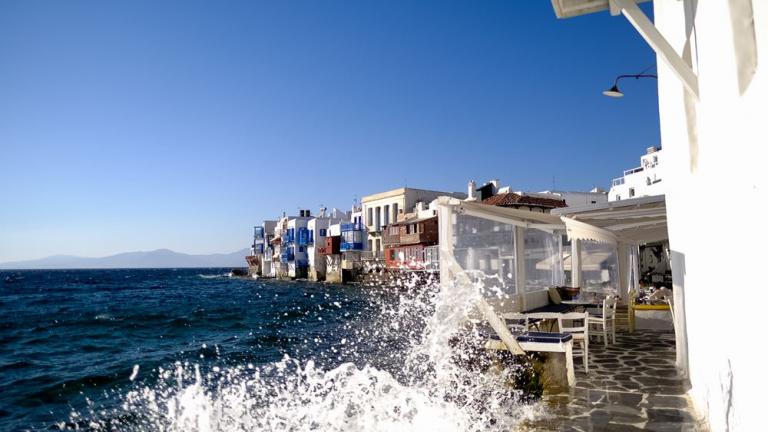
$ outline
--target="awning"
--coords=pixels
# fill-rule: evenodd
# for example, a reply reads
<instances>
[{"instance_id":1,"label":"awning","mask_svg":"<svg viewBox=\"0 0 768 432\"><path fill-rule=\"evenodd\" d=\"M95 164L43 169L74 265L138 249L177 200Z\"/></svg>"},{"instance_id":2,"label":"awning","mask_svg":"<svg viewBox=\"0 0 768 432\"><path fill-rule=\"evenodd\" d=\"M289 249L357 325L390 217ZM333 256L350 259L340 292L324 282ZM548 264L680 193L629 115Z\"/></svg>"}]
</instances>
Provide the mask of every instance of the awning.
<instances>
[{"instance_id":1,"label":"awning","mask_svg":"<svg viewBox=\"0 0 768 432\"><path fill-rule=\"evenodd\" d=\"M665 197L661 195L604 203L595 205L572 207L552 210L552 214L560 215L568 233L569 238L591 241L615 245L619 243L642 244L660 241L668 239Z\"/></svg>"}]
</instances>

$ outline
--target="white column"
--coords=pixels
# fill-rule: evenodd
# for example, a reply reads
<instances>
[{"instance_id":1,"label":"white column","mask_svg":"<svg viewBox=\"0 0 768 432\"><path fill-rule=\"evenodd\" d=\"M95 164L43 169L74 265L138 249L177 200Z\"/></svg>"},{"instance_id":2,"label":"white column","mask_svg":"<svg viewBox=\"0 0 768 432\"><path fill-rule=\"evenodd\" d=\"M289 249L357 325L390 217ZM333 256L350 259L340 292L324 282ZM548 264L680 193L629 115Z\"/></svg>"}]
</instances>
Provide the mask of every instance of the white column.
<instances>
[{"instance_id":1,"label":"white column","mask_svg":"<svg viewBox=\"0 0 768 432\"><path fill-rule=\"evenodd\" d=\"M516 290L521 303L521 310L526 310L527 308L525 296L526 291L525 288L526 283L524 238L525 234L525 228L517 226L515 228L515 261L516 267L515 271L516 285Z\"/></svg>"},{"instance_id":2,"label":"white column","mask_svg":"<svg viewBox=\"0 0 768 432\"><path fill-rule=\"evenodd\" d=\"M619 243L617 246L618 274L619 281L618 288L618 294L621 300L626 302L628 298L629 286L629 276L630 272L629 267L631 263L629 259L630 256L629 251L630 245L623 243Z\"/></svg>"},{"instance_id":3,"label":"white column","mask_svg":"<svg viewBox=\"0 0 768 432\"><path fill-rule=\"evenodd\" d=\"M582 285L581 253L582 247L581 240L577 239L573 239L571 245L572 250L571 257L571 265L572 269L571 286L574 287L581 287Z\"/></svg>"}]
</instances>

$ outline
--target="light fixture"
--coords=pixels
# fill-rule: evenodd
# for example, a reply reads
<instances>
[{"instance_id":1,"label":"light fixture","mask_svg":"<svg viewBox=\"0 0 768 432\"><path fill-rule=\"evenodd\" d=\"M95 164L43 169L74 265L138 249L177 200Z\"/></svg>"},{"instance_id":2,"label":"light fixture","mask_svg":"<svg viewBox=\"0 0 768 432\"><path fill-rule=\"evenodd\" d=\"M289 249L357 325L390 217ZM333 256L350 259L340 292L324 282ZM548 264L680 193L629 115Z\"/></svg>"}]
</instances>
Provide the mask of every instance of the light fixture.
<instances>
[{"instance_id":1,"label":"light fixture","mask_svg":"<svg viewBox=\"0 0 768 432\"><path fill-rule=\"evenodd\" d=\"M603 91L603 95L610 97L619 98L623 97L625 95L618 89L617 85L613 85L610 89Z\"/></svg>"},{"instance_id":2,"label":"light fixture","mask_svg":"<svg viewBox=\"0 0 768 432\"><path fill-rule=\"evenodd\" d=\"M618 85L618 81L624 78L633 78L637 79L644 78L657 78L657 75L653 74L647 74L640 72L642 73L636 74L620 75L615 79L614 84L611 88L602 92L606 96L616 98L620 98L625 95L619 90Z\"/></svg>"}]
</instances>

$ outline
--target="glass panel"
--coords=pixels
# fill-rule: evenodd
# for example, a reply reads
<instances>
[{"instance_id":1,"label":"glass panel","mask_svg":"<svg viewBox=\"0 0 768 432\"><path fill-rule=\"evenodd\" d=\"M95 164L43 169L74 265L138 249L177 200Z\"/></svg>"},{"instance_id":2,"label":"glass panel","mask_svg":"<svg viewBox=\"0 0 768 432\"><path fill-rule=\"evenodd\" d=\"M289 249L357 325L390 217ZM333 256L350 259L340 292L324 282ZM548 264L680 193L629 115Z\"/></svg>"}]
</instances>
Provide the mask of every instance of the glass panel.
<instances>
[{"instance_id":1,"label":"glass panel","mask_svg":"<svg viewBox=\"0 0 768 432\"><path fill-rule=\"evenodd\" d=\"M502 293L510 295L516 294L515 275L515 226L463 214L457 214L454 229L454 257L459 266L474 280L483 280L485 289L499 289Z\"/></svg>"},{"instance_id":2,"label":"glass panel","mask_svg":"<svg viewBox=\"0 0 768 432\"><path fill-rule=\"evenodd\" d=\"M561 254L563 257L563 273L562 286L573 286L572 274L572 270L570 266L570 258L572 251L572 243L564 233L561 237ZM568 263L566 266L566 260Z\"/></svg>"},{"instance_id":3,"label":"glass panel","mask_svg":"<svg viewBox=\"0 0 768 432\"><path fill-rule=\"evenodd\" d=\"M562 280L562 258L560 250L560 234L554 234L537 229L530 228L524 230L524 243L526 291L536 291L559 285Z\"/></svg>"},{"instance_id":4,"label":"glass panel","mask_svg":"<svg viewBox=\"0 0 768 432\"><path fill-rule=\"evenodd\" d=\"M618 271L618 260L616 248L614 246L595 242L582 241L581 261L582 273L584 284L583 290L607 294L617 294L619 286Z\"/></svg>"}]
</instances>

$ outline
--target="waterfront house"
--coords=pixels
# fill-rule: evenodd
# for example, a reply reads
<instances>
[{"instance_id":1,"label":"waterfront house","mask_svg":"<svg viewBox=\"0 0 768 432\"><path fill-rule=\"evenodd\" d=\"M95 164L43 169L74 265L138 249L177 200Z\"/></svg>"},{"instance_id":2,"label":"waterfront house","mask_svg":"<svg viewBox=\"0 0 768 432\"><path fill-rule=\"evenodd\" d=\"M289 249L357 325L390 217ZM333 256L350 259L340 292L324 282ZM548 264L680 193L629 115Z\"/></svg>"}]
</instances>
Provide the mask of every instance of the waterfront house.
<instances>
[{"instance_id":1,"label":"waterfront house","mask_svg":"<svg viewBox=\"0 0 768 432\"><path fill-rule=\"evenodd\" d=\"M249 268L249 274L254 276L270 275L271 259L266 260L267 256L271 254L270 247L270 242L274 235L274 230L277 222L272 220L266 220L259 226L255 226L251 248L251 254L246 258Z\"/></svg>"},{"instance_id":2,"label":"waterfront house","mask_svg":"<svg viewBox=\"0 0 768 432\"><path fill-rule=\"evenodd\" d=\"M289 218L286 225L286 229L282 234L282 249L280 257L281 263L287 265L287 272L282 276L287 279L307 278L309 266L308 247L310 243L310 236L308 227L308 223L312 218L310 210L300 210L299 215Z\"/></svg>"},{"instance_id":3,"label":"waterfront house","mask_svg":"<svg viewBox=\"0 0 768 432\"><path fill-rule=\"evenodd\" d=\"M317 250L318 255L318 259L325 259L325 281L333 283L343 283L341 243L341 224L349 222L343 222L333 223L329 225L325 242L323 247Z\"/></svg>"},{"instance_id":4,"label":"waterfront house","mask_svg":"<svg viewBox=\"0 0 768 432\"><path fill-rule=\"evenodd\" d=\"M640 166L624 171L623 176L612 180L609 195L609 201L617 201L623 199L628 199L646 196L663 195L664 192L662 180L663 174L661 162L662 162L662 149L659 147L649 147L646 152L641 158Z\"/></svg>"},{"instance_id":5,"label":"waterfront house","mask_svg":"<svg viewBox=\"0 0 768 432\"><path fill-rule=\"evenodd\" d=\"M326 279L327 256L326 251L326 240L329 236L328 232L331 225L349 221L349 215L334 208L328 215L323 207L316 218L311 219L307 224L309 232L309 243L307 247L307 251L309 264L309 270L308 279L315 281L322 281ZM337 239L337 245L336 250L338 250L338 236Z\"/></svg>"},{"instance_id":6,"label":"waterfront house","mask_svg":"<svg viewBox=\"0 0 768 432\"><path fill-rule=\"evenodd\" d=\"M428 203L441 196L449 196L461 199L467 197L463 193L435 191L405 187L362 197L362 220L367 232L367 242L365 250L370 251L371 258L380 260L384 259L384 246L382 242L382 234L385 227L397 221L399 214L408 212L415 207L417 202Z\"/></svg>"},{"instance_id":7,"label":"waterfront house","mask_svg":"<svg viewBox=\"0 0 768 432\"><path fill-rule=\"evenodd\" d=\"M340 244L342 281L346 282L353 279L357 274L363 270L363 253L365 250L367 237L368 233L363 222L363 215L361 207L355 207L352 212L350 222L339 223L340 237Z\"/></svg>"},{"instance_id":8,"label":"waterfront house","mask_svg":"<svg viewBox=\"0 0 768 432\"><path fill-rule=\"evenodd\" d=\"M385 258L386 268L392 270L435 271L439 270L438 237L438 218L434 200L433 203L427 206L423 203L417 203L413 212L400 215L396 223L392 223L383 229L382 240L385 250L384 254Z\"/></svg>"},{"instance_id":9,"label":"waterfront house","mask_svg":"<svg viewBox=\"0 0 768 432\"><path fill-rule=\"evenodd\" d=\"M281 257L283 246L283 233L287 231L287 227L288 217L284 214L277 222L275 226L272 239L270 242L270 248L271 256L269 260L271 263L271 269L269 276L274 278L283 277L283 278L287 276L287 262L282 264Z\"/></svg>"}]
</instances>

